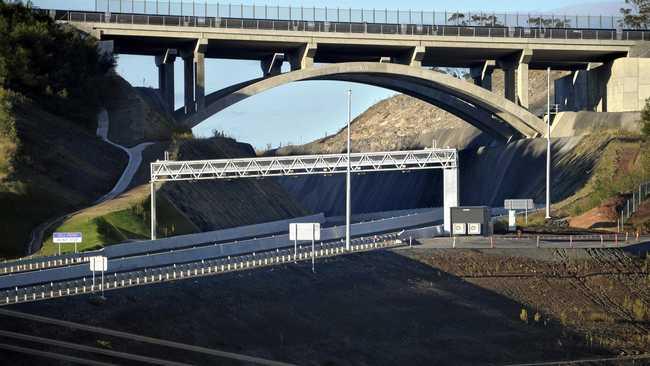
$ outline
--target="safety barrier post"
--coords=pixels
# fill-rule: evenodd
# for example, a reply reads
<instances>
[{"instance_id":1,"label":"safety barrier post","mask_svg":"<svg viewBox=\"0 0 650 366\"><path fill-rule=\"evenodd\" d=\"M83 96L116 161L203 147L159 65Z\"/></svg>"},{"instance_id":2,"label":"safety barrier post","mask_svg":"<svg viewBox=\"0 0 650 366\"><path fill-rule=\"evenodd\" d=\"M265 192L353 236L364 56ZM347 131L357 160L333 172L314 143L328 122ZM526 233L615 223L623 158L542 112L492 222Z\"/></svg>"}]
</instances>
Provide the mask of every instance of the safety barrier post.
<instances>
[{"instance_id":1,"label":"safety barrier post","mask_svg":"<svg viewBox=\"0 0 650 366\"><path fill-rule=\"evenodd\" d=\"M456 238L454 235L452 243L452 248L454 248L455 250L456 246Z\"/></svg>"},{"instance_id":2,"label":"safety barrier post","mask_svg":"<svg viewBox=\"0 0 650 366\"><path fill-rule=\"evenodd\" d=\"M573 239L571 234L570 237L570 248L573 248Z\"/></svg>"},{"instance_id":3,"label":"safety barrier post","mask_svg":"<svg viewBox=\"0 0 650 366\"><path fill-rule=\"evenodd\" d=\"M540 248L540 237L538 234L536 241L536 247L539 248Z\"/></svg>"},{"instance_id":4,"label":"safety barrier post","mask_svg":"<svg viewBox=\"0 0 650 366\"><path fill-rule=\"evenodd\" d=\"M601 248L602 247L604 247L604 240L603 235L600 235Z\"/></svg>"}]
</instances>

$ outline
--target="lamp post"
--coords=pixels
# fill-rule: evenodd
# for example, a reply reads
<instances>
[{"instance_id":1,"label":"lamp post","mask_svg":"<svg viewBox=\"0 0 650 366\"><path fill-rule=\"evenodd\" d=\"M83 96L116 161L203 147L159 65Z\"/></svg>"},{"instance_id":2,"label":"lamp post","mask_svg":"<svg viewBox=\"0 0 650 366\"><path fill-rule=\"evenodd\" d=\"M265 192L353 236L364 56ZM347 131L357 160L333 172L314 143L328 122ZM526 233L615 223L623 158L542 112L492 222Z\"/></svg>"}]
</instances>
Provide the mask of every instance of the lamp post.
<instances>
[{"instance_id":1,"label":"lamp post","mask_svg":"<svg viewBox=\"0 0 650 366\"><path fill-rule=\"evenodd\" d=\"M351 98L352 92L350 88L348 91L348 109L347 132L347 159L346 182L346 251L350 251L350 236L351 214L351 146L351 130L350 126L351 122Z\"/></svg>"},{"instance_id":2,"label":"lamp post","mask_svg":"<svg viewBox=\"0 0 650 366\"><path fill-rule=\"evenodd\" d=\"M550 135L551 131L550 127L551 121L550 93L551 80L551 69L549 66L547 69L547 145L546 168L546 214L545 219L551 219L550 210L550 186L551 156L551 144Z\"/></svg>"}]
</instances>

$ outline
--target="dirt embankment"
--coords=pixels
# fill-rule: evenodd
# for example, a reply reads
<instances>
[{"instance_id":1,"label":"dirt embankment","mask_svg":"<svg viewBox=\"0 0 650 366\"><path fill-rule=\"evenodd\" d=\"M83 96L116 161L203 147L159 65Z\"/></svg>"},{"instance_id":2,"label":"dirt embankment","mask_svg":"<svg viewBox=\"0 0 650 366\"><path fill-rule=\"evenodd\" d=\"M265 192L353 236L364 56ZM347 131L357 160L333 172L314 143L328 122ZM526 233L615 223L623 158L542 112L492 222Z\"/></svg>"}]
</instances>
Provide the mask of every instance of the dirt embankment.
<instances>
[{"instance_id":1,"label":"dirt embankment","mask_svg":"<svg viewBox=\"0 0 650 366\"><path fill-rule=\"evenodd\" d=\"M642 306L648 306L647 269L642 261L620 253L572 251L533 251L534 255L496 250L483 252L462 250L404 249L350 255L316 262L316 275L308 263L297 264L108 292L106 304L96 307L85 297L74 297L13 307L18 310L94 325L303 365L353 365L510 364L598 357L647 350L647 322L640 320ZM93 346L109 346L115 350L141 353L168 360L202 364L230 364L223 360L73 331L3 318L4 329L30 333ZM16 365L29 364L30 360L24 356L6 355Z\"/></svg>"},{"instance_id":2,"label":"dirt embankment","mask_svg":"<svg viewBox=\"0 0 650 366\"><path fill-rule=\"evenodd\" d=\"M408 252L408 256L460 277L473 284L496 292L523 304L522 308L527 312L528 323L534 324L541 322L534 317L539 312L542 320L548 317L585 336L589 344L628 354L647 351L650 346L650 284L649 259L644 260L619 250L592 249L588 250L572 250L560 249L543 251L535 250L522 251L522 256L507 256L507 251L436 251L416 250Z\"/></svg>"}]
</instances>

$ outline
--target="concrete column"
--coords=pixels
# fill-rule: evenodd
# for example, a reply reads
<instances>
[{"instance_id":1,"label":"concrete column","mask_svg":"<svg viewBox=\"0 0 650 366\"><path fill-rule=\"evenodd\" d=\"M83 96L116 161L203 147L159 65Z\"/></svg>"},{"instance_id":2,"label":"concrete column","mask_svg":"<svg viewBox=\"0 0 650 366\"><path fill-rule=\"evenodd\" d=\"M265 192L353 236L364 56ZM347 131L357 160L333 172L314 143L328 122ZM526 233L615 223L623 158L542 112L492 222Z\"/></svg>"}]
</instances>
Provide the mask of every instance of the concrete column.
<instances>
[{"instance_id":1,"label":"concrete column","mask_svg":"<svg viewBox=\"0 0 650 366\"><path fill-rule=\"evenodd\" d=\"M274 53L274 54L266 57L261 60L261 66L263 77L278 75L281 73L281 68L285 58L285 55L282 53Z\"/></svg>"},{"instance_id":2,"label":"concrete column","mask_svg":"<svg viewBox=\"0 0 650 366\"><path fill-rule=\"evenodd\" d=\"M528 96L529 88L529 64L533 55L533 51L529 49L525 49L506 60L500 60L499 65L504 70L504 85L505 87L504 94L507 99L516 103L525 108L528 108L529 104Z\"/></svg>"},{"instance_id":3,"label":"concrete column","mask_svg":"<svg viewBox=\"0 0 650 366\"><path fill-rule=\"evenodd\" d=\"M486 60L483 64L475 66L470 69L470 73L473 80L475 84L482 87L487 90L492 90L492 78L493 72L496 66L496 61L492 60Z\"/></svg>"},{"instance_id":4,"label":"concrete column","mask_svg":"<svg viewBox=\"0 0 650 366\"><path fill-rule=\"evenodd\" d=\"M189 114L194 112L194 65L193 55L183 55L184 67L184 99L185 113Z\"/></svg>"},{"instance_id":5,"label":"concrete column","mask_svg":"<svg viewBox=\"0 0 650 366\"><path fill-rule=\"evenodd\" d=\"M532 59L533 53L532 49L526 49L522 51L518 61L517 74L517 100L519 105L527 109L529 108L529 64Z\"/></svg>"},{"instance_id":6,"label":"concrete column","mask_svg":"<svg viewBox=\"0 0 650 366\"><path fill-rule=\"evenodd\" d=\"M458 168L443 169L443 204L444 230L447 234L451 232L451 208L459 206L459 179Z\"/></svg>"},{"instance_id":7,"label":"concrete column","mask_svg":"<svg viewBox=\"0 0 650 366\"><path fill-rule=\"evenodd\" d=\"M515 68L503 68L504 76L504 97L509 100L516 103L516 87Z\"/></svg>"},{"instance_id":8,"label":"concrete column","mask_svg":"<svg viewBox=\"0 0 650 366\"><path fill-rule=\"evenodd\" d=\"M316 53L317 49L317 45L313 43L305 44L293 52L289 54L289 59L291 66L292 71L308 68L313 66Z\"/></svg>"},{"instance_id":9,"label":"concrete column","mask_svg":"<svg viewBox=\"0 0 650 366\"><path fill-rule=\"evenodd\" d=\"M207 50L208 43L207 39L198 39L194 51L194 86L195 110L199 111L205 108L205 53Z\"/></svg>"},{"instance_id":10,"label":"concrete column","mask_svg":"<svg viewBox=\"0 0 650 366\"><path fill-rule=\"evenodd\" d=\"M195 80L194 84L195 110L198 111L203 110L205 106L205 57L204 53L196 52L194 59L194 72Z\"/></svg>"},{"instance_id":11,"label":"concrete column","mask_svg":"<svg viewBox=\"0 0 650 366\"><path fill-rule=\"evenodd\" d=\"M174 64L176 57L177 51L169 48L162 56L156 56L155 61L158 68L158 75L159 91L162 99L167 109L170 113L174 112L175 103L174 94Z\"/></svg>"}]
</instances>

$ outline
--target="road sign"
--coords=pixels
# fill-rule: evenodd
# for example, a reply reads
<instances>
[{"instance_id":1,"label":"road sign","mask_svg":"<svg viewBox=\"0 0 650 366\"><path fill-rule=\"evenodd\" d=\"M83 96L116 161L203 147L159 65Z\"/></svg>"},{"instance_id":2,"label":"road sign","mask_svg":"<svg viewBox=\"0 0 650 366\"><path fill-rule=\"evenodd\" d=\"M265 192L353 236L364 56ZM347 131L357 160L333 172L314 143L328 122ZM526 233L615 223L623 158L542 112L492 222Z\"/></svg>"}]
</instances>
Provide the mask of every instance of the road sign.
<instances>
[{"instance_id":1,"label":"road sign","mask_svg":"<svg viewBox=\"0 0 650 366\"><path fill-rule=\"evenodd\" d=\"M57 232L53 233L53 242L56 243L81 243L82 241L82 233L78 232Z\"/></svg>"},{"instance_id":2,"label":"road sign","mask_svg":"<svg viewBox=\"0 0 650 366\"><path fill-rule=\"evenodd\" d=\"M93 257L90 257L89 260L90 270L94 272L97 271L103 272L107 271L107 257L101 256L97 256Z\"/></svg>"},{"instance_id":3,"label":"road sign","mask_svg":"<svg viewBox=\"0 0 650 366\"><path fill-rule=\"evenodd\" d=\"M299 240L312 241L314 240L319 241L321 228L319 223L291 223L289 226L289 237L291 241Z\"/></svg>"},{"instance_id":4,"label":"road sign","mask_svg":"<svg viewBox=\"0 0 650 366\"><path fill-rule=\"evenodd\" d=\"M508 199L504 201L504 208L510 210L531 210L535 208L533 199Z\"/></svg>"}]
</instances>

